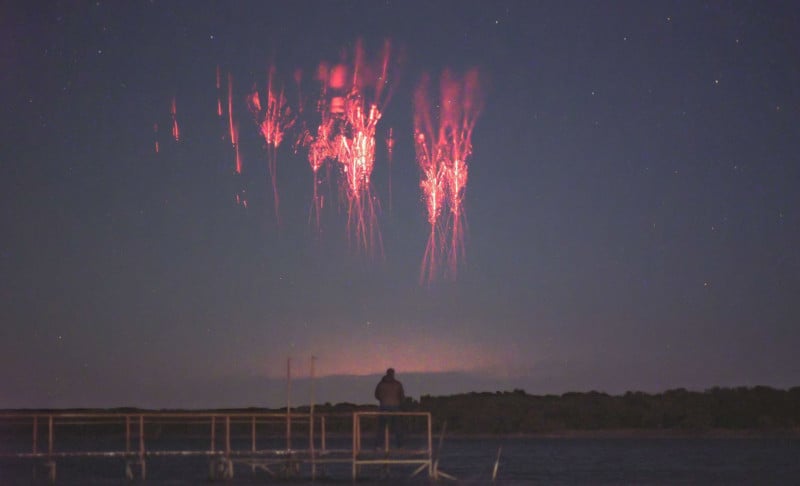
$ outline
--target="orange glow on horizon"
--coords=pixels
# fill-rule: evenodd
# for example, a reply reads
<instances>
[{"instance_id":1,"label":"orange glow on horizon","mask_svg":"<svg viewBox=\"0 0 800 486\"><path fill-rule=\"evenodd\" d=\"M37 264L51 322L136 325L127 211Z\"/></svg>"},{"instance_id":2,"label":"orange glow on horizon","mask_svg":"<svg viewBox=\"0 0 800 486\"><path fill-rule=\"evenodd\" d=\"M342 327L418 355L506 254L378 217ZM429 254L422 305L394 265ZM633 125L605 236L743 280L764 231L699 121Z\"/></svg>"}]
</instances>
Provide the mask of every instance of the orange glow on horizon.
<instances>
[{"instance_id":1,"label":"orange glow on horizon","mask_svg":"<svg viewBox=\"0 0 800 486\"><path fill-rule=\"evenodd\" d=\"M293 347L293 377L309 377L307 362L314 355L317 359L315 373L316 377L347 375L362 376L383 374L388 367L395 368L401 381L404 374L462 372L486 375L495 375L513 367L519 353L516 349L497 349L456 339L425 336L407 338L396 336L365 336L359 337L327 337L319 339L320 343ZM259 371L273 378L285 376L285 357L272 359L267 363L262 363L263 368ZM347 350L359 350L354 353Z\"/></svg>"}]
</instances>

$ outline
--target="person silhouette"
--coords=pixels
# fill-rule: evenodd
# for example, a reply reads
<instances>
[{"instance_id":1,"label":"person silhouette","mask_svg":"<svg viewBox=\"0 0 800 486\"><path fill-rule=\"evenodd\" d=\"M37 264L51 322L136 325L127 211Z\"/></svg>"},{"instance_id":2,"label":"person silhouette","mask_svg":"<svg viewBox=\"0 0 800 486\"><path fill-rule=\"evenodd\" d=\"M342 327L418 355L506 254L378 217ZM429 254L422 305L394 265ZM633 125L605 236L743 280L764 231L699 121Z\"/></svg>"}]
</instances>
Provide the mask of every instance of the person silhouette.
<instances>
[{"instance_id":1,"label":"person silhouette","mask_svg":"<svg viewBox=\"0 0 800 486\"><path fill-rule=\"evenodd\" d=\"M374 396L379 402L379 410L383 412L393 412L400 411L405 398L404 389L402 383L395 378L395 370L390 367L375 388ZM402 447L403 443L402 431L399 422L398 417L390 415L379 415L378 420L378 426L375 444L377 448L382 444L387 426L394 434L397 447Z\"/></svg>"}]
</instances>

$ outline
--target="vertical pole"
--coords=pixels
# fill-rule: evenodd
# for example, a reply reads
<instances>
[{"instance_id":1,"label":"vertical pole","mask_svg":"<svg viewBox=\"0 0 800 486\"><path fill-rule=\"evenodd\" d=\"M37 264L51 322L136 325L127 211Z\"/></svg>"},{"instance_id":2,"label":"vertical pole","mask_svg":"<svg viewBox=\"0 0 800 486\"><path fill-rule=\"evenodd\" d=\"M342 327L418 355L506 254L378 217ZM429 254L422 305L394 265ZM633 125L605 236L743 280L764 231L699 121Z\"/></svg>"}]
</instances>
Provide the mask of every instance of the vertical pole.
<instances>
[{"instance_id":1,"label":"vertical pole","mask_svg":"<svg viewBox=\"0 0 800 486\"><path fill-rule=\"evenodd\" d=\"M144 452L144 424L143 415L139 415L139 450L140 458L143 458Z\"/></svg>"},{"instance_id":2,"label":"vertical pole","mask_svg":"<svg viewBox=\"0 0 800 486\"><path fill-rule=\"evenodd\" d=\"M212 453L215 452L215 442L216 420L216 416L212 414L211 421L211 439L210 450Z\"/></svg>"},{"instance_id":3,"label":"vertical pole","mask_svg":"<svg viewBox=\"0 0 800 486\"><path fill-rule=\"evenodd\" d=\"M357 478L357 460L359 444L358 443L359 429L358 424L359 416L357 412L353 412L353 422L352 426L353 434L352 457L352 479L354 482Z\"/></svg>"},{"instance_id":4,"label":"vertical pole","mask_svg":"<svg viewBox=\"0 0 800 486\"><path fill-rule=\"evenodd\" d=\"M252 416L251 421L251 452L255 452L256 450L256 420L255 416Z\"/></svg>"},{"instance_id":5,"label":"vertical pole","mask_svg":"<svg viewBox=\"0 0 800 486\"><path fill-rule=\"evenodd\" d=\"M498 472L500 459L502 450L502 446L501 445L498 449L496 460L493 467L492 478L493 483L496 480Z\"/></svg>"},{"instance_id":6,"label":"vertical pole","mask_svg":"<svg viewBox=\"0 0 800 486\"><path fill-rule=\"evenodd\" d=\"M49 416L48 417L48 455L52 455L53 449L54 430L53 429L53 416L51 415Z\"/></svg>"},{"instance_id":7,"label":"vertical pole","mask_svg":"<svg viewBox=\"0 0 800 486\"><path fill-rule=\"evenodd\" d=\"M56 477L56 465L52 458L53 449L54 433L53 422L54 420L51 414L48 418L48 457L49 477L51 484L55 483Z\"/></svg>"},{"instance_id":8,"label":"vertical pole","mask_svg":"<svg viewBox=\"0 0 800 486\"><path fill-rule=\"evenodd\" d=\"M354 441L356 446L355 448L360 454L361 446L361 439L360 434L361 436L360 421L360 414L355 414L354 417Z\"/></svg>"},{"instance_id":9,"label":"vertical pole","mask_svg":"<svg viewBox=\"0 0 800 486\"><path fill-rule=\"evenodd\" d=\"M387 419L384 423L383 438L384 436L384 452L388 454L389 448L389 420ZM393 412L388 412L391 413Z\"/></svg>"},{"instance_id":10,"label":"vertical pole","mask_svg":"<svg viewBox=\"0 0 800 486\"><path fill-rule=\"evenodd\" d=\"M144 480L146 476L146 469L144 456L145 454L144 431L144 419L143 415L139 415L139 459L140 463L141 479Z\"/></svg>"},{"instance_id":11,"label":"vertical pole","mask_svg":"<svg viewBox=\"0 0 800 486\"><path fill-rule=\"evenodd\" d=\"M315 379L315 363L316 357L312 356L311 359L310 375L311 381L311 394L309 420L309 447L311 458L312 480L316 478L316 459L315 454L314 433L315 419L314 421L315 401L315 395L314 391Z\"/></svg>"},{"instance_id":12,"label":"vertical pole","mask_svg":"<svg viewBox=\"0 0 800 486\"><path fill-rule=\"evenodd\" d=\"M433 472L433 477L438 479L439 475L438 470L438 465L441 454L442 447L447 425L447 421L445 420L442 425L440 432L439 439L435 456L431 453L429 457L433 460L433 464L432 468Z\"/></svg>"},{"instance_id":13,"label":"vertical pole","mask_svg":"<svg viewBox=\"0 0 800 486\"><path fill-rule=\"evenodd\" d=\"M38 416L34 415L33 420L33 432L32 451L35 455L37 452L38 430Z\"/></svg>"},{"instance_id":14,"label":"vertical pole","mask_svg":"<svg viewBox=\"0 0 800 486\"><path fill-rule=\"evenodd\" d=\"M287 360L287 386L286 391L287 395L286 400L287 400L286 423L286 442L287 452L291 450L291 386L291 359L290 356Z\"/></svg>"},{"instance_id":15,"label":"vertical pole","mask_svg":"<svg viewBox=\"0 0 800 486\"><path fill-rule=\"evenodd\" d=\"M321 416L321 448L323 452L323 454L326 450L326 418L323 414L323 416Z\"/></svg>"},{"instance_id":16,"label":"vertical pole","mask_svg":"<svg viewBox=\"0 0 800 486\"><path fill-rule=\"evenodd\" d=\"M256 417L252 415L251 420L251 451L255 457L256 447ZM254 475L255 471L255 463L251 461L251 471Z\"/></svg>"},{"instance_id":17,"label":"vertical pole","mask_svg":"<svg viewBox=\"0 0 800 486\"><path fill-rule=\"evenodd\" d=\"M126 453L130 453L130 447L131 443L130 438L130 416L126 414L125 418L126 438Z\"/></svg>"},{"instance_id":18,"label":"vertical pole","mask_svg":"<svg viewBox=\"0 0 800 486\"><path fill-rule=\"evenodd\" d=\"M427 434L428 442L427 447L428 461L428 473L429 477L432 477L434 473L433 469L432 456L432 420L430 412L427 412L426 416L427 420ZM444 429L441 436L443 440ZM440 450L441 448L441 439L440 441ZM437 462L438 460L438 452L437 454Z\"/></svg>"},{"instance_id":19,"label":"vertical pole","mask_svg":"<svg viewBox=\"0 0 800 486\"><path fill-rule=\"evenodd\" d=\"M428 442L427 446L428 454L431 455L432 453L432 423L430 411L426 413L427 423L427 434Z\"/></svg>"},{"instance_id":20,"label":"vertical pole","mask_svg":"<svg viewBox=\"0 0 800 486\"><path fill-rule=\"evenodd\" d=\"M230 416L226 414L225 421L225 425L226 429L225 434L225 449L226 457L230 456L231 449L230 444Z\"/></svg>"}]
</instances>

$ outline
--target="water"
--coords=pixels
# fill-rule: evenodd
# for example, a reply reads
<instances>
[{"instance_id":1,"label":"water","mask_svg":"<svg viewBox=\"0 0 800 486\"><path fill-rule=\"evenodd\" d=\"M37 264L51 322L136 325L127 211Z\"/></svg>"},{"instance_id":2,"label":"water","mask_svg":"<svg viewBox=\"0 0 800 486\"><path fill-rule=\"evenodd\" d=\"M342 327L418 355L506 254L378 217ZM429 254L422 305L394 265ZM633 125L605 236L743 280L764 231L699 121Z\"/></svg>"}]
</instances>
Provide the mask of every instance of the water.
<instances>
[{"instance_id":1,"label":"water","mask_svg":"<svg viewBox=\"0 0 800 486\"><path fill-rule=\"evenodd\" d=\"M729 485L800 484L800 439L792 438L667 438L663 439L611 438L494 438L490 439L449 439L444 442L439 466L442 471L459 478L458 484L489 484L498 448L502 447L497 480L499 485L539 484L556 485L678 484ZM112 459L58 459L57 485L118 485L129 484L124 477L124 460ZM160 485L212 484L208 478L208 458L161 458L153 457L147 461L147 484ZM359 484L427 484L428 480L420 477L408 479L412 466L391 466L386 477L379 467L365 468ZM30 460L2 459L0 463L0 485L32 484L32 464ZM294 485L350 483L350 464L339 464L327 468L327 476L312 483L307 467L301 471L303 478L283 482ZM252 473L248 467L237 465L234 480L217 483L239 485L279 482L263 472ZM40 469L35 484L47 484L44 470Z\"/></svg>"},{"instance_id":2,"label":"water","mask_svg":"<svg viewBox=\"0 0 800 486\"><path fill-rule=\"evenodd\" d=\"M480 480L489 477L492 463L498 447L502 446L502 451L499 478L505 484L695 484L800 484L800 440L793 439L530 439L451 442L451 450L443 452L442 468L460 478Z\"/></svg>"}]
</instances>

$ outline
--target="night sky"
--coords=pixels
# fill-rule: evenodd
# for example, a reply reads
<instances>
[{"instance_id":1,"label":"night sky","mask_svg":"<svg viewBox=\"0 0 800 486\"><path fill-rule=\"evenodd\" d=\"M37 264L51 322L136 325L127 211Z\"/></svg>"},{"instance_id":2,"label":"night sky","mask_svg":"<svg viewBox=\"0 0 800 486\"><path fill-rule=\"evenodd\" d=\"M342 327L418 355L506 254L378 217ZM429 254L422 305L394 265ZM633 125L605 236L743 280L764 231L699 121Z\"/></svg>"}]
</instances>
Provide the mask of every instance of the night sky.
<instances>
[{"instance_id":1,"label":"night sky","mask_svg":"<svg viewBox=\"0 0 800 486\"><path fill-rule=\"evenodd\" d=\"M292 403L308 403L311 356L316 356L316 401L371 403L374 383L392 365L410 396L521 389L536 394L597 390L612 393L761 385L785 388L799 384L800 312L800 16L794 2L383 1L213 2L5 2L0 15L0 77L3 109L0 172L0 407L179 407L280 406L284 402L287 357L292 362ZM305 147L293 148L300 131L292 128L276 152L281 224L276 217L264 143L243 100L254 85L263 89L270 64L289 93L296 70L302 73L309 121L315 114L314 75L319 64L351 58L359 38L371 59L391 40L391 96L377 126L375 167L372 179L383 251L371 256L348 240L347 206L337 195L336 171L319 187L327 196L319 233L310 221L313 180ZM413 91L426 73L436 83L444 69L461 74L478 68L484 105L474 130L465 197L465 254L456 276L420 283L420 271L429 231L414 148ZM216 67L231 75L243 173L236 175L226 116L217 116ZM169 134L172 97L181 134L178 143ZM384 139L390 127L396 142L390 167ZM247 208L234 199L245 188Z\"/></svg>"}]
</instances>

